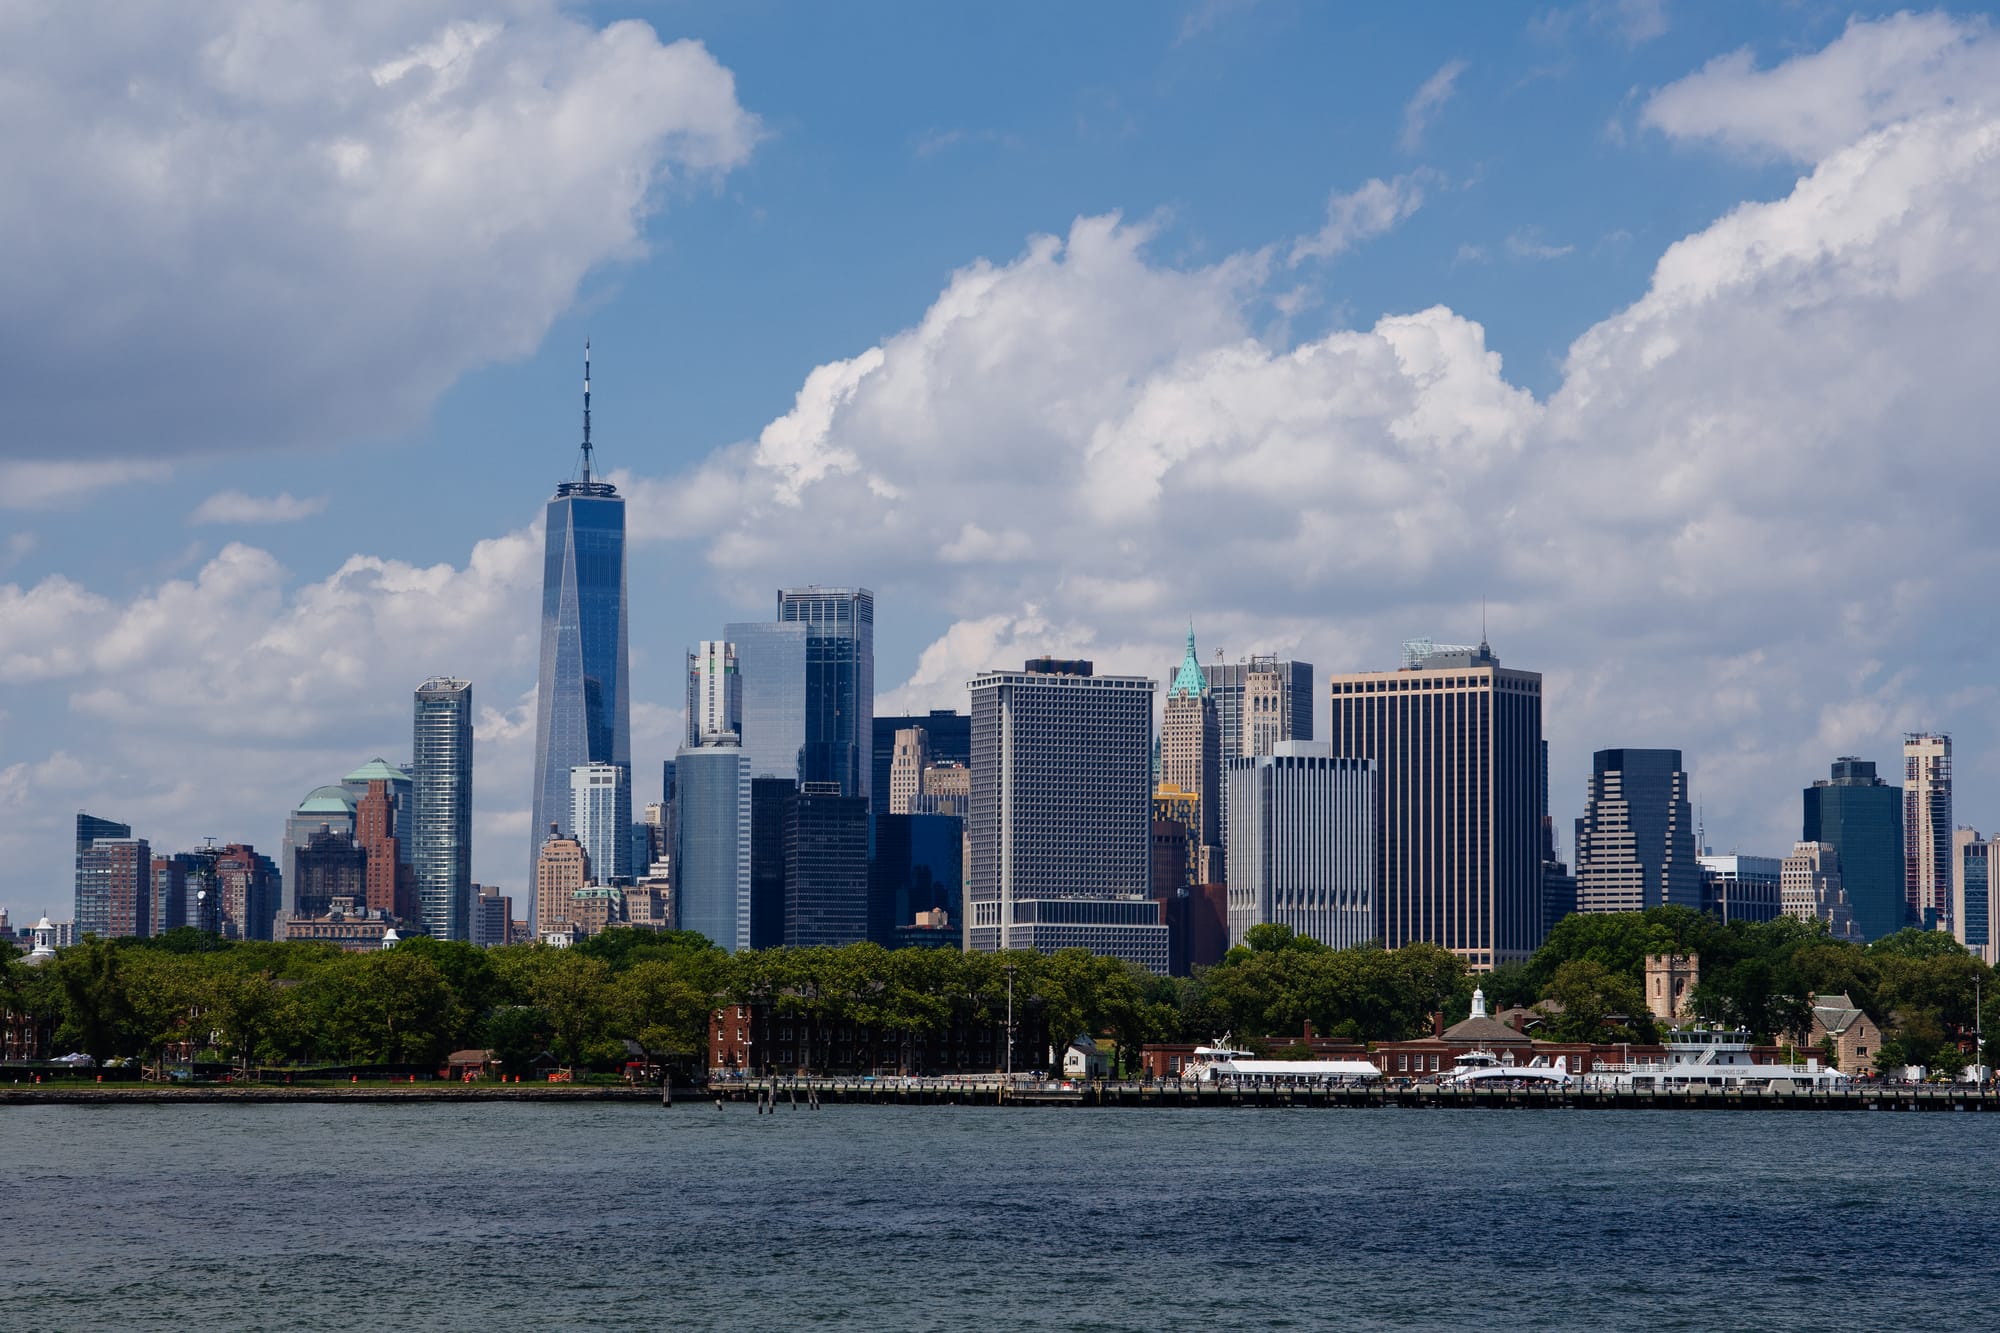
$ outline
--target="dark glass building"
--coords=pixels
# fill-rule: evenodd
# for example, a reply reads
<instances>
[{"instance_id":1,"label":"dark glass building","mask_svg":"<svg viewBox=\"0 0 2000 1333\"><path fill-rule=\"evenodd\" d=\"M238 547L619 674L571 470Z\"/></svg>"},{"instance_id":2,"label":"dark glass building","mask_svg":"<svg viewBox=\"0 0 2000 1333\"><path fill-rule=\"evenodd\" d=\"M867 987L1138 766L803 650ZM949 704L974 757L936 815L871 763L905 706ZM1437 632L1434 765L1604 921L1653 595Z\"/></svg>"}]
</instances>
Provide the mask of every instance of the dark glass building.
<instances>
[{"instance_id":1,"label":"dark glass building","mask_svg":"<svg viewBox=\"0 0 2000 1333\"><path fill-rule=\"evenodd\" d=\"M1875 763L1844 755L1832 762L1830 779L1819 780L1803 791L1802 841L1828 843L1837 850L1843 883L1856 928L1866 940L1874 940L1895 932L1907 923L1903 834L1904 791L1878 778Z\"/></svg>"},{"instance_id":2,"label":"dark glass building","mask_svg":"<svg viewBox=\"0 0 2000 1333\"><path fill-rule=\"evenodd\" d=\"M876 814L876 844L870 877L869 938L887 947L897 947L900 932L912 927L918 914L943 909L954 926L962 926L963 868L963 819L949 814Z\"/></svg>"},{"instance_id":3,"label":"dark glass building","mask_svg":"<svg viewBox=\"0 0 2000 1333\"><path fill-rule=\"evenodd\" d=\"M837 783L843 795L866 797L870 794L873 696L873 599L870 590L812 587L779 590L775 622L728 624L723 637L736 647L743 749L750 760L752 775Z\"/></svg>"},{"instance_id":4,"label":"dark glass building","mask_svg":"<svg viewBox=\"0 0 2000 1333\"><path fill-rule=\"evenodd\" d=\"M760 949L785 944L786 825L797 783L790 778L758 777L750 781L750 947Z\"/></svg>"},{"instance_id":5,"label":"dark glass building","mask_svg":"<svg viewBox=\"0 0 2000 1333\"><path fill-rule=\"evenodd\" d=\"M1701 877L1681 750L1621 748L1596 751L1587 790L1584 815L1576 821L1576 877L1579 912L1631 912L1669 905L1701 908Z\"/></svg>"},{"instance_id":6,"label":"dark glass building","mask_svg":"<svg viewBox=\"0 0 2000 1333\"><path fill-rule=\"evenodd\" d=\"M868 808L866 798L841 794L838 782L804 782L788 803L784 841L784 943L793 947L836 946L864 941L868 932Z\"/></svg>"},{"instance_id":7,"label":"dark glass building","mask_svg":"<svg viewBox=\"0 0 2000 1333\"><path fill-rule=\"evenodd\" d=\"M547 505L531 846L528 882L534 882L534 864L552 821L569 831L572 768L595 762L631 766L630 746L624 502L613 485L593 480L589 417L589 360L586 348L581 480L562 482Z\"/></svg>"},{"instance_id":8,"label":"dark glass building","mask_svg":"<svg viewBox=\"0 0 2000 1333\"><path fill-rule=\"evenodd\" d=\"M468 940L473 890L470 863L474 736L470 683L463 680L437 677L427 680L415 693L413 740L414 827L411 837L416 904L424 931L436 939Z\"/></svg>"}]
</instances>

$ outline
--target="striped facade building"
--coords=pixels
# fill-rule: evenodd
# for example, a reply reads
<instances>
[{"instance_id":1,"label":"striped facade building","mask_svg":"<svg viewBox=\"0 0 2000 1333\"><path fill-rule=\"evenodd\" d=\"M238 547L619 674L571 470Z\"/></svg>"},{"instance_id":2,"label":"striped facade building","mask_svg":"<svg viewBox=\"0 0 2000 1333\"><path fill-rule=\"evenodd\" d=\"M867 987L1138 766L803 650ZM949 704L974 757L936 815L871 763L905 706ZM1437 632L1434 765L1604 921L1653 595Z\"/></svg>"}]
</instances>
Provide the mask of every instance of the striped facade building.
<instances>
[{"instance_id":1,"label":"striped facade building","mask_svg":"<svg viewBox=\"0 0 2000 1333\"><path fill-rule=\"evenodd\" d=\"M1505 669L1484 642L1474 648L1427 648L1400 670L1332 676L1330 742L1336 756L1374 760L1380 772L1377 908L1382 942L1389 949L1424 940L1448 948L1476 971L1527 958L1543 939L1541 844L1542 681L1539 673Z\"/></svg>"},{"instance_id":2,"label":"striped facade building","mask_svg":"<svg viewBox=\"0 0 2000 1333\"><path fill-rule=\"evenodd\" d=\"M1327 744L1279 740L1268 755L1232 758L1228 770L1232 862L1227 891L1229 944L1242 944L1251 926L1281 924L1332 948L1352 947L1376 938L1376 904L1378 792L1376 767L1369 759L1335 758Z\"/></svg>"}]
</instances>

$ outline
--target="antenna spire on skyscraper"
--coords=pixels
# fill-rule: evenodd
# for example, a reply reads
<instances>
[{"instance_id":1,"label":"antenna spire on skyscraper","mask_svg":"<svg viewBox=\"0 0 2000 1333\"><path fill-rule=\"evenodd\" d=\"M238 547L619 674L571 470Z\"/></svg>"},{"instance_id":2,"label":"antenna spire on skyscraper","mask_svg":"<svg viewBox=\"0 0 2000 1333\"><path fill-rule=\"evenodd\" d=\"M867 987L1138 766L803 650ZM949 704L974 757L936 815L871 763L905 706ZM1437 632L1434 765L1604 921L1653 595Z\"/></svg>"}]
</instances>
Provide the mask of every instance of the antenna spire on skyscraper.
<instances>
[{"instance_id":1,"label":"antenna spire on skyscraper","mask_svg":"<svg viewBox=\"0 0 2000 1333\"><path fill-rule=\"evenodd\" d=\"M588 484L591 480L590 391L590 342L587 335L586 340L584 363L583 399L582 472L582 480Z\"/></svg>"}]
</instances>

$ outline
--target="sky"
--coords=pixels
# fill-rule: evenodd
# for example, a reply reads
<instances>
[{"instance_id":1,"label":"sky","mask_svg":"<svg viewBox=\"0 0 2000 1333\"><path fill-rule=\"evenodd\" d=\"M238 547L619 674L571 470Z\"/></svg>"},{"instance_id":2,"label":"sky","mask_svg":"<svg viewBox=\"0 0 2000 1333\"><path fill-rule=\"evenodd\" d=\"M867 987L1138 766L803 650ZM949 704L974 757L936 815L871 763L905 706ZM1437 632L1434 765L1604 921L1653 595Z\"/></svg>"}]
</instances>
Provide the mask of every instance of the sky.
<instances>
[{"instance_id":1,"label":"sky","mask_svg":"<svg viewBox=\"0 0 2000 1333\"><path fill-rule=\"evenodd\" d=\"M212 836L276 851L289 807L372 757L409 758L411 691L430 674L470 678L477 707L474 877L519 895L528 842L542 504L576 466L582 343L593 342L595 459L627 495L636 799L652 800L681 730L681 651L730 620L768 617L779 585L859 583L876 591L878 713L965 705L969 675L1046 651L1165 679L1192 620L1204 658L1277 651L1331 672L1394 667L1404 639L1489 639L1505 665L1544 672L1553 810L1565 849L1595 748L1679 747L1714 848L1781 856L1799 834L1800 789L1849 752L1898 772L1903 731L1955 736L1959 824L2000 825L1993 337L2000 269L2000 36L1988 11L1594 0L1558 6L1335 6L1276 0L1052 6L457 3L126 4L109 11L27 0L0 17L0 621L0 902L19 919L71 913L73 814L86 808L174 850Z\"/></svg>"}]
</instances>

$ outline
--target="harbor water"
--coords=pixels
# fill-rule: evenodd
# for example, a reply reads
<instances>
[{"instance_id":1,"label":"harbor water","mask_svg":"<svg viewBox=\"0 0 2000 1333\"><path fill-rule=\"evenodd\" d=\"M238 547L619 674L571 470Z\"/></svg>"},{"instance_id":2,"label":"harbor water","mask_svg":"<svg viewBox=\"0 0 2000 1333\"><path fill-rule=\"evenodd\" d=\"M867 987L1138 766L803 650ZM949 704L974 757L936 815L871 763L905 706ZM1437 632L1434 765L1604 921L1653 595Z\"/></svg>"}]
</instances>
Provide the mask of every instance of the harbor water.
<instances>
[{"instance_id":1,"label":"harbor water","mask_svg":"<svg viewBox=\"0 0 2000 1333\"><path fill-rule=\"evenodd\" d=\"M11 1178L0 1194L0 1243L12 1289L0 1306L0 1328L122 1329L585 1328L1308 1328L1989 1329L2000 1262L2000 1121L1982 1115L1234 1110L1161 1112L928 1107L725 1108L509 1104L24 1107L0 1110L0 1148Z\"/></svg>"}]
</instances>

